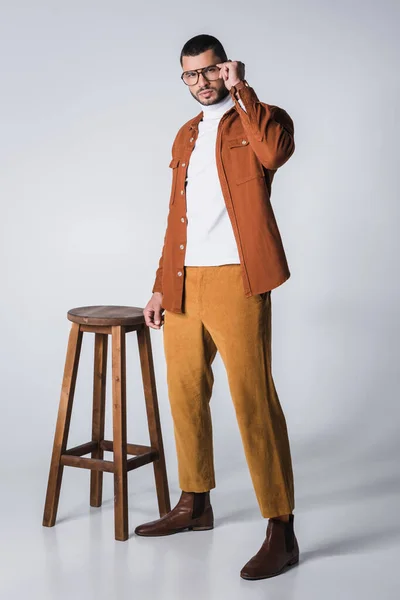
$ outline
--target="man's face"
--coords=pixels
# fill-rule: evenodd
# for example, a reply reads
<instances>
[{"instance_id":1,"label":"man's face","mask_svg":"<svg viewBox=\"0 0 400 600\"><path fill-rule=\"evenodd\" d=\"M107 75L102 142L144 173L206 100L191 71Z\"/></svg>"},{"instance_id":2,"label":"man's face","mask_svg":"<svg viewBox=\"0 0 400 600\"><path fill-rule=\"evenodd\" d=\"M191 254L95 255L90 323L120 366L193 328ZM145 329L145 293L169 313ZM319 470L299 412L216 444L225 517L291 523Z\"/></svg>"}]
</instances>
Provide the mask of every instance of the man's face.
<instances>
[{"instance_id":1,"label":"man's face","mask_svg":"<svg viewBox=\"0 0 400 600\"><path fill-rule=\"evenodd\" d=\"M226 88L223 78L218 78L217 80L209 81L200 73L198 81L195 85L187 86L193 97L202 105L211 105L220 101L228 95L230 91ZM188 71L214 65L223 61L215 54L213 50L208 50L196 56L182 56L182 71ZM201 93L207 90L207 93Z\"/></svg>"}]
</instances>

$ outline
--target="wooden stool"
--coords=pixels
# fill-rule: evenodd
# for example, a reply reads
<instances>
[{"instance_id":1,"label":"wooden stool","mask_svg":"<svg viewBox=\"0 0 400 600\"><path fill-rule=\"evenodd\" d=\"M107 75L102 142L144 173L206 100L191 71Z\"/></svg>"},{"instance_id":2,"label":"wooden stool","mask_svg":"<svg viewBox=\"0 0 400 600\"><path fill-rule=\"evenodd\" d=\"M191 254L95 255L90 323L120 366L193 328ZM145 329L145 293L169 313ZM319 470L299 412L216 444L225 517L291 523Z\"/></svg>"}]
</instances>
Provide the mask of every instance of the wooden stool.
<instances>
[{"instance_id":1,"label":"wooden stool","mask_svg":"<svg viewBox=\"0 0 400 600\"><path fill-rule=\"evenodd\" d=\"M128 539L128 507L127 472L152 462L153 464L160 517L170 511L170 501L154 373L150 333L145 321L142 309L136 307L114 306L91 306L71 309L66 315L72 323L67 351L46 496L43 520L43 525L48 527L55 526L64 466L83 468L91 470L90 483L90 506L99 508L102 503L103 471L114 473L114 502L115 540L124 541ZM67 445L83 332L95 333L93 400L92 431L92 441L67 450ZM132 331L137 332L143 384L151 446L127 444L126 409L126 365L125 334ZM113 409L113 441L104 440L107 351L109 333L112 337L112 387ZM112 451L114 460L108 461L103 459L104 451ZM90 452L92 458L81 458ZM128 459L127 454L135 456Z\"/></svg>"}]
</instances>

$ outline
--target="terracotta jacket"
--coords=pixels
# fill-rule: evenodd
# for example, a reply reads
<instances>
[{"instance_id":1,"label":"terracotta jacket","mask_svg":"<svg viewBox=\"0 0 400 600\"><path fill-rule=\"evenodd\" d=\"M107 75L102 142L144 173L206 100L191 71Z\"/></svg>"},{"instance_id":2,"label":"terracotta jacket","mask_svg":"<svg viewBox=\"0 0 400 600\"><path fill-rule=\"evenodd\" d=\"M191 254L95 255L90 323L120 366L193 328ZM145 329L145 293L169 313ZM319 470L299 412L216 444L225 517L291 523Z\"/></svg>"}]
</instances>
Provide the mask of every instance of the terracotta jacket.
<instances>
[{"instance_id":1,"label":"terracotta jacket","mask_svg":"<svg viewBox=\"0 0 400 600\"><path fill-rule=\"evenodd\" d=\"M226 111L219 122L216 143L216 162L222 191L238 248L242 272L244 293L247 297L273 289L286 281L290 275L281 237L270 201L272 183L276 170L288 160L295 150L293 121L286 111L276 106L260 102L253 88L244 79L230 89L230 93L236 105ZM162 293L162 308L181 314L184 282L184 262L186 245L187 227L185 180L190 156L197 139L199 122L203 116L202 112L187 122L179 130L172 145L172 182L167 223L163 246L152 291ZM246 108L246 112L239 104L237 94Z\"/></svg>"}]
</instances>

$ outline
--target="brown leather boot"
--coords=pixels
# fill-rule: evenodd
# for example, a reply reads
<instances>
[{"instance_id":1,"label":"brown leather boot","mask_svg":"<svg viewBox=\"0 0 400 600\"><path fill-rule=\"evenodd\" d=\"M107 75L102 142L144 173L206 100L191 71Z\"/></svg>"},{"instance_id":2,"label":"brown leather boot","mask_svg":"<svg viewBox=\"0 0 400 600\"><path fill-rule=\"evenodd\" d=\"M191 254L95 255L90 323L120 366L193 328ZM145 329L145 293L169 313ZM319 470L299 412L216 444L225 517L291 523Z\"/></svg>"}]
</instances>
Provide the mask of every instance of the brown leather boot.
<instances>
[{"instance_id":1,"label":"brown leather boot","mask_svg":"<svg viewBox=\"0 0 400 600\"><path fill-rule=\"evenodd\" d=\"M241 570L240 574L242 578L251 580L260 579L276 576L284 571L288 567L298 563L299 559L299 548L293 527L294 515L290 514L288 523L276 518L270 518L268 523L265 540L257 554L252 557Z\"/></svg>"},{"instance_id":2,"label":"brown leather boot","mask_svg":"<svg viewBox=\"0 0 400 600\"><path fill-rule=\"evenodd\" d=\"M157 520L140 525L135 528L135 534L143 536L160 536L169 535L186 530L191 530L196 531L213 529L214 524L213 511L210 502L210 491L199 493L182 491L178 504L168 513L161 518Z\"/></svg>"}]
</instances>

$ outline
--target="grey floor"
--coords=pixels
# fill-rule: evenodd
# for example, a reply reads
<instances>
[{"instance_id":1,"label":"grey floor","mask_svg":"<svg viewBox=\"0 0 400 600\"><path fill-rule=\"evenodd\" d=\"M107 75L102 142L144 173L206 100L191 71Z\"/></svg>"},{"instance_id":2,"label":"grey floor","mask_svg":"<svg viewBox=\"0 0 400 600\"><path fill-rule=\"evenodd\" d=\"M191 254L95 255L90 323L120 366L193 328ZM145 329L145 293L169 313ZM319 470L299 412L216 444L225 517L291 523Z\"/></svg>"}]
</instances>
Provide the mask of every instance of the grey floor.
<instances>
[{"instance_id":1,"label":"grey floor","mask_svg":"<svg viewBox=\"0 0 400 600\"><path fill-rule=\"evenodd\" d=\"M2 473L0 524L1 537L0 556L1 562L0 599L17 600L28 597L32 600L122 600L130 598L173 600L268 598L276 600L335 600L396 599L400 596L399 575L396 567L399 553L399 488L388 472L380 470L365 476L343 464L328 474L319 472L308 478L307 472L297 468L297 505L295 511L295 526L301 553L299 565L277 577L260 581L244 581L239 576L240 567L257 551L263 540L267 521L260 517L247 479L229 471L226 477L220 475L220 485L211 493L216 520L214 530L205 532L187 532L163 538L150 539L137 537L132 531L137 524L158 517L150 465L129 475L129 501L130 537L127 542L115 542L113 536L112 475L105 474L104 504L100 510L88 507L88 472L65 468L57 525L53 528L42 528L41 523L47 473L45 469ZM172 504L176 504L179 494L177 482L170 483ZM314 487L303 485L312 478Z\"/></svg>"}]
</instances>

